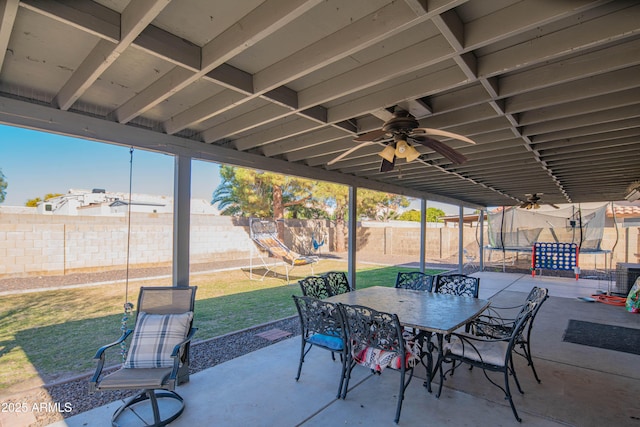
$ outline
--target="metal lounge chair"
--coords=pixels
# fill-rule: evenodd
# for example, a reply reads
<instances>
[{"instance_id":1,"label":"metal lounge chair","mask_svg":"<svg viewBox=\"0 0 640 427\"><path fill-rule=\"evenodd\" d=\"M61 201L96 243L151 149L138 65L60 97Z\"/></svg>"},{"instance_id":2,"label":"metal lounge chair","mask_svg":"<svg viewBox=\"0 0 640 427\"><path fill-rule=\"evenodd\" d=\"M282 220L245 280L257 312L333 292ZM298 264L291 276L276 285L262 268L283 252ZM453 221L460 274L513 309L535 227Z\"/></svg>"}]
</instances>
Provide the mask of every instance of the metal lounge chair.
<instances>
[{"instance_id":1,"label":"metal lounge chair","mask_svg":"<svg viewBox=\"0 0 640 427\"><path fill-rule=\"evenodd\" d=\"M285 267L287 282L289 282L289 272L297 266L306 265L311 265L313 275L313 264L317 263L319 259L317 256L306 256L293 251L289 248L278 238L276 222L273 220L252 218L250 221L250 234L252 239L262 251L266 251L270 256L281 260ZM262 276L263 279L272 269L272 265L269 264L260 251L257 252L261 262L266 271ZM253 257L252 255L250 266L250 277L253 278Z\"/></svg>"},{"instance_id":2,"label":"metal lounge chair","mask_svg":"<svg viewBox=\"0 0 640 427\"><path fill-rule=\"evenodd\" d=\"M98 362L96 370L89 384L89 392L112 390L142 390L129 399L113 414L112 423L115 427L120 424L120 419L129 411L135 411L134 417L142 417L149 412L142 409L150 407L153 419L143 420L144 425L157 427L164 426L178 418L184 410L184 402L181 396L174 391L176 386L189 381L189 344L196 330L192 325L196 287L141 287L138 301L138 312L134 329L128 330L116 341L100 348L94 358ZM125 341L131 334L132 338L127 358L121 368L112 373L103 375L106 350Z\"/></svg>"},{"instance_id":3,"label":"metal lounge chair","mask_svg":"<svg viewBox=\"0 0 640 427\"><path fill-rule=\"evenodd\" d=\"M464 262L463 269L464 271L472 273L476 271L479 271L479 265L476 264L476 256L466 249L463 249Z\"/></svg>"}]
</instances>

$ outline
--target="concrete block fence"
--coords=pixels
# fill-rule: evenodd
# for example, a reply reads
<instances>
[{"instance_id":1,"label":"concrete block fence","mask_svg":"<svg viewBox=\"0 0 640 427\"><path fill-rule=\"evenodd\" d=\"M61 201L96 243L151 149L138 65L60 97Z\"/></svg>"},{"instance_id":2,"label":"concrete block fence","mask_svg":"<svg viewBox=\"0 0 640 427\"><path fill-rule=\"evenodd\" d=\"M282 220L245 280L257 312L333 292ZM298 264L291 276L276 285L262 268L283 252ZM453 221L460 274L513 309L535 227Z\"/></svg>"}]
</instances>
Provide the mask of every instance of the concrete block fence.
<instances>
[{"instance_id":1,"label":"concrete block fence","mask_svg":"<svg viewBox=\"0 0 640 427\"><path fill-rule=\"evenodd\" d=\"M127 254L128 222L127 217L71 216L60 216L14 213L0 213L0 278L64 274L122 269L126 266ZM191 215L190 260L194 263L250 258L258 250L249 235L249 219L207 215ZM133 213L131 217L129 252L130 267L168 266L172 259L172 214ZM419 256L419 223L364 223L359 225L357 242L359 255L378 254ZM326 254L335 250L335 228L329 220L285 220L285 244L301 254ZM426 261L458 262L458 228L426 228ZM637 262L638 242L637 226L632 232L619 233L614 260L614 268L616 262ZM478 255L475 228L467 227L464 234L464 246L471 254ZM604 256L580 258L583 268L604 268ZM616 234L615 229L606 229L603 247L612 247ZM315 251L312 244L312 239L325 244Z\"/></svg>"}]
</instances>

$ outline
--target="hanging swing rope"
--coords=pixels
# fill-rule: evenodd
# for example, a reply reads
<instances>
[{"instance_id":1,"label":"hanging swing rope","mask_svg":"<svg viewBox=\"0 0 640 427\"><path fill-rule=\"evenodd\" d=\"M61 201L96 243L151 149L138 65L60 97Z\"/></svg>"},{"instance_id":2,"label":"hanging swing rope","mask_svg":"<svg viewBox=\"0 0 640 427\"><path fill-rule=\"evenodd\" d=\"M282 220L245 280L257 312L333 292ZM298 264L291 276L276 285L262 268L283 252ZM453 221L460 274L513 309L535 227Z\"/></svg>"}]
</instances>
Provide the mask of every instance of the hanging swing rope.
<instances>
[{"instance_id":1,"label":"hanging swing rope","mask_svg":"<svg viewBox=\"0 0 640 427\"><path fill-rule=\"evenodd\" d=\"M130 251L131 229L131 204L132 186L133 154L134 150L132 146L130 149L129 188L128 204L127 213L127 235L126 258L125 296L124 309L121 324L121 330L123 334L127 331L127 324L134 307L133 303L129 302L128 290L129 282ZM128 351L126 342L124 341L120 343L122 362L126 361Z\"/></svg>"}]
</instances>

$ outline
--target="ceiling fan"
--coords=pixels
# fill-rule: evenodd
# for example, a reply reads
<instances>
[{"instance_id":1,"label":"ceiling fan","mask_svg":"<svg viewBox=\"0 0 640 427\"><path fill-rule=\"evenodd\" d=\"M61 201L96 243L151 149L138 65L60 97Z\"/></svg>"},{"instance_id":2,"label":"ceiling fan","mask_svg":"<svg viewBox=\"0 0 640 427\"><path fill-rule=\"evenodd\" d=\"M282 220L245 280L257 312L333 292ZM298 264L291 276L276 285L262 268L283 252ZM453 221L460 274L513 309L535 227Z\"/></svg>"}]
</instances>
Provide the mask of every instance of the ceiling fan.
<instances>
[{"instance_id":1,"label":"ceiling fan","mask_svg":"<svg viewBox=\"0 0 640 427\"><path fill-rule=\"evenodd\" d=\"M396 158L404 158L408 162L416 160L421 154L408 141L412 141L432 149L456 164L463 164L467 159L463 154L438 140L427 135L440 136L457 139L472 144L476 144L473 140L458 134L442 130L427 128L420 128L417 120L408 112L402 109L396 109L391 119L384 123L381 129L376 130L363 134L353 140L359 144L336 157L326 164L330 165L344 158L362 147L376 143L388 143L384 149L378 154L382 157L380 172L387 172L393 169Z\"/></svg>"},{"instance_id":2,"label":"ceiling fan","mask_svg":"<svg viewBox=\"0 0 640 427\"><path fill-rule=\"evenodd\" d=\"M528 199L519 206L519 207L523 209L536 209L540 208L540 204L541 196L545 193L534 193L532 194L524 194ZM556 209L560 209L558 206L551 203L544 203L551 206Z\"/></svg>"}]
</instances>

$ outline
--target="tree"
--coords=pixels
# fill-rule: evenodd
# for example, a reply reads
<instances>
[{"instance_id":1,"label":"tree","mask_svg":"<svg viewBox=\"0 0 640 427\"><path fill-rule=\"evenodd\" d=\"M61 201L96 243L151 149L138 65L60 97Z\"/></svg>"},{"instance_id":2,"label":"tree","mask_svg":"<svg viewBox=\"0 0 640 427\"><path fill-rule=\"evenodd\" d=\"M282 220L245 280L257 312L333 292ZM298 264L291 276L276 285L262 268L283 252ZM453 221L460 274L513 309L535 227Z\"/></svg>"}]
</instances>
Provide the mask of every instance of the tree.
<instances>
[{"instance_id":1,"label":"tree","mask_svg":"<svg viewBox=\"0 0 640 427\"><path fill-rule=\"evenodd\" d=\"M285 214L285 218L300 219L330 219L330 216L327 211L318 206L315 206L317 203L310 199L309 203L292 205L287 208Z\"/></svg>"},{"instance_id":2,"label":"tree","mask_svg":"<svg viewBox=\"0 0 640 427\"><path fill-rule=\"evenodd\" d=\"M358 216L363 216L385 222L391 220L398 218L400 208L409 206L410 202L406 197L390 193L385 193L371 190L361 189L358 192Z\"/></svg>"},{"instance_id":3,"label":"tree","mask_svg":"<svg viewBox=\"0 0 640 427\"><path fill-rule=\"evenodd\" d=\"M429 207L426 211L426 221L429 222L437 223L438 222L442 222L441 218L447 215L445 213L443 210L437 208Z\"/></svg>"},{"instance_id":4,"label":"tree","mask_svg":"<svg viewBox=\"0 0 640 427\"><path fill-rule=\"evenodd\" d=\"M348 211L349 190L347 186L338 184L322 181L316 183L314 190L314 199L318 202L322 201L331 213L331 218L335 221L336 235L335 250L338 252L343 252L346 250L345 231L345 221Z\"/></svg>"},{"instance_id":5,"label":"tree","mask_svg":"<svg viewBox=\"0 0 640 427\"><path fill-rule=\"evenodd\" d=\"M247 216L266 217L272 214L270 202L271 196L270 189L266 188L259 182L255 182L255 176L249 169L236 168L229 166L222 166L220 169L221 183L214 191L211 204L217 203L222 215L239 216Z\"/></svg>"},{"instance_id":6,"label":"tree","mask_svg":"<svg viewBox=\"0 0 640 427\"><path fill-rule=\"evenodd\" d=\"M43 200L39 197L38 197L31 199L27 200L27 201L25 204L26 207L37 207L38 203L39 203Z\"/></svg>"},{"instance_id":7,"label":"tree","mask_svg":"<svg viewBox=\"0 0 640 427\"><path fill-rule=\"evenodd\" d=\"M443 222L439 219L445 216L445 212L437 208L429 207L426 211L426 222ZM403 214L399 216L399 220L420 222L420 211L413 209L412 210L406 211Z\"/></svg>"},{"instance_id":8,"label":"tree","mask_svg":"<svg viewBox=\"0 0 640 427\"><path fill-rule=\"evenodd\" d=\"M332 209L332 218L335 221L336 235L335 251L342 252L346 251L346 220L348 213L349 191L349 187L343 185L324 182L317 182L314 191L314 199L326 205ZM378 219L383 218L389 218L393 212L397 211L398 206L407 207L409 203L406 197L389 193L385 193L364 189L359 189L357 193L357 217L365 216Z\"/></svg>"},{"instance_id":9,"label":"tree","mask_svg":"<svg viewBox=\"0 0 640 427\"><path fill-rule=\"evenodd\" d=\"M43 202L41 201L46 201L53 198L58 197L64 195L61 193L49 193L45 194L44 198L37 197L26 201L25 206L30 207L37 207L38 203Z\"/></svg>"},{"instance_id":10,"label":"tree","mask_svg":"<svg viewBox=\"0 0 640 427\"><path fill-rule=\"evenodd\" d=\"M1 168L0 170L0 203L3 203L5 199L6 195L6 188L8 187L8 183L5 178L4 174L3 174Z\"/></svg>"},{"instance_id":11,"label":"tree","mask_svg":"<svg viewBox=\"0 0 640 427\"><path fill-rule=\"evenodd\" d=\"M398 218L399 220L406 221L420 222L421 218L421 214L419 210L412 209L402 213Z\"/></svg>"},{"instance_id":12,"label":"tree","mask_svg":"<svg viewBox=\"0 0 640 427\"><path fill-rule=\"evenodd\" d=\"M215 189L211 203L217 204L223 215L228 215L248 217L271 217L276 220L283 219L285 215L285 209L302 205L311 199L313 181L283 175L274 173L229 166L221 166L220 173L222 180L220 185ZM280 238L284 238L284 226L282 222L278 222L278 234Z\"/></svg>"},{"instance_id":13,"label":"tree","mask_svg":"<svg viewBox=\"0 0 640 427\"><path fill-rule=\"evenodd\" d=\"M212 204L218 204L221 214L248 217L271 217L277 220L285 218L285 209L288 216L301 219L312 218L328 218L335 221L336 229L336 239L335 250L343 253L346 249L346 220L348 212L348 186L293 177L278 174L228 166L222 166L220 170L221 182L213 193ZM409 203L406 197L363 189L358 190L358 216L366 216L378 219L387 220L395 216L399 207L406 207ZM284 224L278 221L278 234L281 239L284 235Z\"/></svg>"}]
</instances>

